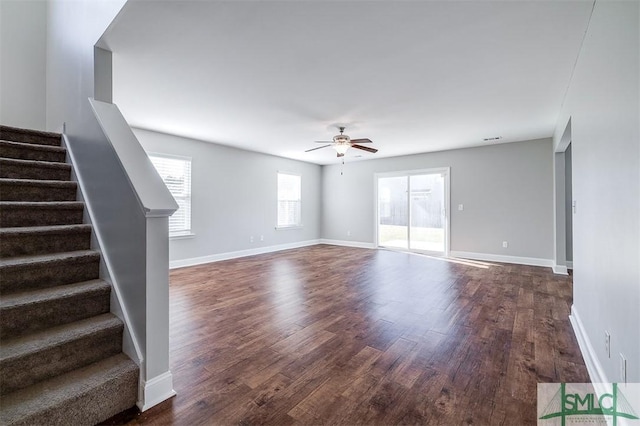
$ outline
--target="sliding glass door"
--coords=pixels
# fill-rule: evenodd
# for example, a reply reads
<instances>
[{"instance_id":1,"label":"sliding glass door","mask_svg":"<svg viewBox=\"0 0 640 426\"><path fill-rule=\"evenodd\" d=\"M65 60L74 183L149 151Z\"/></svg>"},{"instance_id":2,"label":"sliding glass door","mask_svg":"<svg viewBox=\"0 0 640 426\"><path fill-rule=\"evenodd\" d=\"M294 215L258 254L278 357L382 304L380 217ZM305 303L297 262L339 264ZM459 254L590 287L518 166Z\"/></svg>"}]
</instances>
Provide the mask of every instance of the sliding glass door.
<instances>
[{"instance_id":1,"label":"sliding glass door","mask_svg":"<svg viewBox=\"0 0 640 426\"><path fill-rule=\"evenodd\" d=\"M447 208L448 198L448 169L438 169L415 172L407 172L391 175L378 175L377 180L377 240L378 246L412 251L446 253L448 244L447 238L448 232Z\"/></svg>"},{"instance_id":2,"label":"sliding glass door","mask_svg":"<svg viewBox=\"0 0 640 426\"><path fill-rule=\"evenodd\" d=\"M409 236L408 228L409 220L409 216L407 200L408 176L380 178L378 180L378 218L378 245L392 248L409 249Z\"/></svg>"}]
</instances>

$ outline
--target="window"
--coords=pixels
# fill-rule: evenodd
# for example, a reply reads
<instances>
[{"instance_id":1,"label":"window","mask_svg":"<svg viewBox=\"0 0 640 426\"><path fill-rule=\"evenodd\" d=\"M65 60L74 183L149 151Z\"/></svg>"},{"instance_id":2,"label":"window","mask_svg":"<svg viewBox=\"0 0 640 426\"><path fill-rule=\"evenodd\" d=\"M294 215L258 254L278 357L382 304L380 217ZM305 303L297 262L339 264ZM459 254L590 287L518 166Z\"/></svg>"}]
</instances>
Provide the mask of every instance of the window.
<instances>
[{"instance_id":1,"label":"window","mask_svg":"<svg viewBox=\"0 0 640 426\"><path fill-rule=\"evenodd\" d=\"M277 177L277 201L278 205L277 218L277 228L298 227L302 226L301 213L301 176L287 173L278 172Z\"/></svg>"},{"instance_id":2,"label":"window","mask_svg":"<svg viewBox=\"0 0 640 426\"><path fill-rule=\"evenodd\" d=\"M169 237L191 235L191 159L178 157L174 157L156 154L150 154L149 157L154 166L179 206L178 210L169 218Z\"/></svg>"}]
</instances>

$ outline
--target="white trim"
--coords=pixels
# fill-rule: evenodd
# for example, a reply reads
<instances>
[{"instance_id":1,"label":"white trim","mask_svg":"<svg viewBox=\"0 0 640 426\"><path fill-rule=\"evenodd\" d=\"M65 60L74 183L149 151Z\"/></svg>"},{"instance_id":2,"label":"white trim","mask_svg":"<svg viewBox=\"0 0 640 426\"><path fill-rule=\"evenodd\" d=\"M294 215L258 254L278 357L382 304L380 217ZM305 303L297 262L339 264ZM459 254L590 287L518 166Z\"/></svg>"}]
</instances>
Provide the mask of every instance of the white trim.
<instances>
[{"instance_id":1,"label":"white trim","mask_svg":"<svg viewBox=\"0 0 640 426\"><path fill-rule=\"evenodd\" d=\"M510 256L480 253L457 251L450 251L450 257L464 258L473 260L490 261L504 263L520 264L525 265L533 266L554 267L553 259L532 258L528 257Z\"/></svg>"},{"instance_id":2,"label":"white trim","mask_svg":"<svg viewBox=\"0 0 640 426\"><path fill-rule=\"evenodd\" d=\"M197 235L189 231L189 233L180 234L176 235L169 235L169 240L188 239L193 238Z\"/></svg>"},{"instance_id":3,"label":"white trim","mask_svg":"<svg viewBox=\"0 0 640 426\"><path fill-rule=\"evenodd\" d=\"M573 328L577 341L592 383L610 383L599 360L588 336L585 330L577 309L575 305L572 305L569 319Z\"/></svg>"},{"instance_id":4,"label":"white trim","mask_svg":"<svg viewBox=\"0 0 640 426\"><path fill-rule=\"evenodd\" d=\"M302 175L303 174L299 173L277 170L276 175L276 224L275 229L279 231L280 230L290 230L301 229L303 228L302 205ZM300 216L299 218L300 222L295 224L279 225L279 200L280 202L279 193L279 175L283 175L294 176L299 178L300 186L299 203L300 201Z\"/></svg>"},{"instance_id":5,"label":"white trim","mask_svg":"<svg viewBox=\"0 0 640 426\"><path fill-rule=\"evenodd\" d=\"M75 180L79 188L79 194L85 205L86 212L92 225L92 233L96 236L97 248L100 252L102 261L103 261L109 276L105 281L110 282L120 309L126 329L131 339L135 353L131 353L127 344L123 344L123 352L135 361L139 367L144 361L140 347L139 341L131 325L132 323L126 307L123 300L118 282L112 272L114 270L108 254L102 249L105 245L98 227L94 226L91 218L95 217L92 204L84 196L85 190L84 183L80 176L77 172L75 167L76 161L71 147L68 142L66 134L62 133L62 139L63 145L71 162L72 169Z\"/></svg>"},{"instance_id":6,"label":"white trim","mask_svg":"<svg viewBox=\"0 0 640 426\"><path fill-rule=\"evenodd\" d=\"M450 167L443 168L446 170L444 178L445 178L444 188L445 192L445 221L446 219L445 228L445 245L444 256L449 256L450 254L451 241L450 237L451 229L451 187L450 178L451 176Z\"/></svg>"},{"instance_id":7,"label":"white trim","mask_svg":"<svg viewBox=\"0 0 640 426\"><path fill-rule=\"evenodd\" d=\"M141 388L139 394L143 397L136 404L140 409L141 411L145 411L162 402L176 395L173 385L172 375L170 371L166 372L147 381L141 381Z\"/></svg>"},{"instance_id":8,"label":"white trim","mask_svg":"<svg viewBox=\"0 0 640 426\"><path fill-rule=\"evenodd\" d=\"M555 274L564 275L568 275L568 270L567 266L561 265L557 265L557 264L552 266L552 269Z\"/></svg>"},{"instance_id":9,"label":"white trim","mask_svg":"<svg viewBox=\"0 0 640 426\"><path fill-rule=\"evenodd\" d=\"M571 261L566 261L566 268L572 270L573 270L573 262Z\"/></svg>"},{"instance_id":10,"label":"white trim","mask_svg":"<svg viewBox=\"0 0 640 426\"><path fill-rule=\"evenodd\" d=\"M308 240L299 242L276 245L238 251L222 253L211 255L185 259L170 261L169 269L172 269L198 265L232 259L255 255L280 251L283 250L298 248L320 244L320 240Z\"/></svg>"},{"instance_id":11,"label":"white trim","mask_svg":"<svg viewBox=\"0 0 640 426\"><path fill-rule=\"evenodd\" d=\"M147 156L152 156L165 158L170 159L174 159L183 160L187 161L192 162L192 157L188 156L174 155L160 152L152 151L145 151L147 154Z\"/></svg>"},{"instance_id":12,"label":"white trim","mask_svg":"<svg viewBox=\"0 0 640 426\"><path fill-rule=\"evenodd\" d=\"M355 241L339 240L325 239L321 239L319 243L322 244L334 245L339 246L359 248L372 249L376 248L374 243L361 242Z\"/></svg>"}]
</instances>

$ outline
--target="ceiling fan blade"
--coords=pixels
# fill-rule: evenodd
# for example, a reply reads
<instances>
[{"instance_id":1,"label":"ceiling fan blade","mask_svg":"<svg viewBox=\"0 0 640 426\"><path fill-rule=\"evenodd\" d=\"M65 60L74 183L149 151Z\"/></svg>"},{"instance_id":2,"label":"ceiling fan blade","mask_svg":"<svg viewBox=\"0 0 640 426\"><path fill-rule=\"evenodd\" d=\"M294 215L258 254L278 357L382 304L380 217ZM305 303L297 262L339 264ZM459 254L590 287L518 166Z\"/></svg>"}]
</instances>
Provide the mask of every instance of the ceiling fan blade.
<instances>
[{"instance_id":1,"label":"ceiling fan blade","mask_svg":"<svg viewBox=\"0 0 640 426\"><path fill-rule=\"evenodd\" d=\"M371 140L367 138L362 138L364 139L351 139L351 143L359 144L362 143L372 143L372 141Z\"/></svg>"},{"instance_id":2,"label":"ceiling fan blade","mask_svg":"<svg viewBox=\"0 0 640 426\"><path fill-rule=\"evenodd\" d=\"M375 153L379 150L372 148L363 146L355 144L352 144L353 149L354 148L359 149L373 153Z\"/></svg>"},{"instance_id":3,"label":"ceiling fan blade","mask_svg":"<svg viewBox=\"0 0 640 426\"><path fill-rule=\"evenodd\" d=\"M326 145L310 149L305 151L306 152L308 152L320 149L331 146L331 144L327 144L329 145Z\"/></svg>"}]
</instances>

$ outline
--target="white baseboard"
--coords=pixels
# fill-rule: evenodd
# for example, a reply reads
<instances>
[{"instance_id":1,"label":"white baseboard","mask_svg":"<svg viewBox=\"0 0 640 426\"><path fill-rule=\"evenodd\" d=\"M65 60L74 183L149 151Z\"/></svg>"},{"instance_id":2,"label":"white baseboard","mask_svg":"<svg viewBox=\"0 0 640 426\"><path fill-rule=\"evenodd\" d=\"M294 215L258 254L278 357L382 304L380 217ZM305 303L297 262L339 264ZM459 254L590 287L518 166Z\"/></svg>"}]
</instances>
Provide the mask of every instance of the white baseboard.
<instances>
[{"instance_id":1,"label":"white baseboard","mask_svg":"<svg viewBox=\"0 0 640 426\"><path fill-rule=\"evenodd\" d=\"M170 261L169 268L172 269L197 265L214 262L261 254L275 252L283 250L298 248L319 244L321 240L308 240L299 242L276 245L257 248L217 254L199 257L178 260Z\"/></svg>"},{"instance_id":2,"label":"white baseboard","mask_svg":"<svg viewBox=\"0 0 640 426\"><path fill-rule=\"evenodd\" d=\"M139 394L141 399L136 404L141 411L145 411L162 402L176 395L176 393L173 388L172 375L170 371L166 372L147 381L141 381L141 388Z\"/></svg>"},{"instance_id":3,"label":"white baseboard","mask_svg":"<svg viewBox=\"0 0 640 426\"><path fill-rule=\"evenodd\" d=\"M324 244L340 246L360 248L373 249L376 247L373 243L360 242L356 241L338 240L326 239L322 239L318 242L321 244Z\"/></svg>"},{"instance_id":4,"label":"white baseboard","mask_svg":"<svg viewBox=\"0 0 640 426\"><path fill-rule=\"evenodd\" d=\"M569 317L571 324L577 339L578 344L590 377L592 383L609 383L608 379L585 330L582 322L575 305L572 305L571 309L571 313Z\"/></svg>"},{"instance_id":5,"label":"white baseboard","mask_svg":"<svg viewBox=\"0 0 640 426\"><path fill-rule=\"evenodd\" d=\"M199 257L170 261L170 269L192 266L214 262L279 251L310 246L320 244L324 244L348 247L371 249L376 248L374 243L343 240L323 239L319 239L257 248L217 254ZM518 264L534 266L554 267L552 259L546 259L522 257L456 251L450 251L450 257L455 257L476 260Z\"/></svg>"},{"instance_id":6,"label":"white baseboard","mask_svg":"<svg viewBox=\"0 0 640 426\"><path fill-rule=\"evenodd\" d=\"M498 255L492 254L478 253L458 251L450 251L449 256L467 259L485 261L490 261L504 263L509 263L533 266L554 267L553 260L549 259L536 258L513 256Z\"/></svg>"},{"instance_id":7,"label":"white baseboard","mask_svg":"<svg viewBox=\"0 0 640 426\"><path fill-rule=\"evenodd\" d=\"M555 264L557 265L553 265L552 269L555 274L564 275L568 275L568 270L567 266L559 265Z\"/></svg>"}]
</instances>

